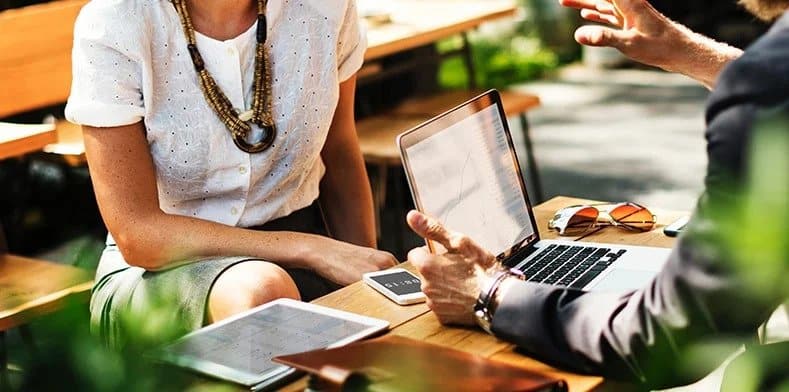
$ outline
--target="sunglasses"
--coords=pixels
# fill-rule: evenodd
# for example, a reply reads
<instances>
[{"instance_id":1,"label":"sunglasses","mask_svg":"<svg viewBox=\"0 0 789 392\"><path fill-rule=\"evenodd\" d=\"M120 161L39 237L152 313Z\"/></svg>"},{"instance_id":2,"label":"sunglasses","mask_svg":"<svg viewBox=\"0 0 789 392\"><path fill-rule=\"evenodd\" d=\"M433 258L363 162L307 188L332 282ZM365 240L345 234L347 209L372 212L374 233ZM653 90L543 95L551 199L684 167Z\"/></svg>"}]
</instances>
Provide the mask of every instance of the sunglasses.
<instances>
[{"instance_id":1,"label":"sunglasses","mask_svg":"<svg viewBox=\"0 0 789 392\"><path fill-rule=\"evenodd\" d=\"M643 232L651 230L656 225L656 216L645 207L635 203L626 202L613 205L610 209L602 210L595 205L584 205L572 206L560 209L549 222L548 229L557 230L562 236L576 236L587 232L598 226L616 226L632 231ZM609 219L600 220L601 213L605 214Z\"/></svg>"}]
</instances>

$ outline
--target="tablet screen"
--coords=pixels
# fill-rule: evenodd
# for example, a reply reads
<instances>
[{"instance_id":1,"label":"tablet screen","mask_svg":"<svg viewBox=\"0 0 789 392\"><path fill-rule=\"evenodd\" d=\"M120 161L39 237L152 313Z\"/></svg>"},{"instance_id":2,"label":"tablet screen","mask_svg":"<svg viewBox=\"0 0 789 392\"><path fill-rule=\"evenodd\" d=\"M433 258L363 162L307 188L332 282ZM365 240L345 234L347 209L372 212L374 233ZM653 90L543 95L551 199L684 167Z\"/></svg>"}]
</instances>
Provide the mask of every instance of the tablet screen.
<instances>
[{"instance_id":1,"label":"tablet screen","mask_svg":"<svg viewBox=\"0 0 789 392\"><path fill-rule=\"evenodd\" d=\"M303 352L348 343L384 329L388 323L384 321L367 318L295 301L278 300L238 317L213 325L191 334L164 348L161 353L166 361L221 378L249 385L259 382L268 376L288 368L270 361L274 356Z\"/></svg>"}]
</instances>

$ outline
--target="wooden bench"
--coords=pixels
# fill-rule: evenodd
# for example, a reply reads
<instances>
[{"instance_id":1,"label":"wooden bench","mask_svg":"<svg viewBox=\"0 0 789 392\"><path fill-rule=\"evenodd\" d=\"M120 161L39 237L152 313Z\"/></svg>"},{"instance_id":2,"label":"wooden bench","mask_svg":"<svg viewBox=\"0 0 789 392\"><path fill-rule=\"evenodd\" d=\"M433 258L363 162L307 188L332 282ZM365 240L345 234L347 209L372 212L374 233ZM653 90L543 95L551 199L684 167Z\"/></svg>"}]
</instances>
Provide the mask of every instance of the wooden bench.
<instances>
[{"instance_id":1,"label":"wooden bench","mask_svg":"<svg viewBox=\"0 0 789 392\"><path fill-rule=\"evenodd\" d=\"M71 80L71 53L74 23L79 12L87 0L59 0L0 12L0 56L0 118L64 103L69 96ZM43 150L57 153L66 157L67 162L74 164L84 162L84 150L79 129L75 133L73 126L64 121L58 121L56 125L57 140L50 140ZM17 146L29 145L31 148L18 148L18 151L30 152L41 148L35 143L23 138L18 140ZM13 132L0 125L0 139L4 133L8 138Z\"/></svg>"}]
</instances>

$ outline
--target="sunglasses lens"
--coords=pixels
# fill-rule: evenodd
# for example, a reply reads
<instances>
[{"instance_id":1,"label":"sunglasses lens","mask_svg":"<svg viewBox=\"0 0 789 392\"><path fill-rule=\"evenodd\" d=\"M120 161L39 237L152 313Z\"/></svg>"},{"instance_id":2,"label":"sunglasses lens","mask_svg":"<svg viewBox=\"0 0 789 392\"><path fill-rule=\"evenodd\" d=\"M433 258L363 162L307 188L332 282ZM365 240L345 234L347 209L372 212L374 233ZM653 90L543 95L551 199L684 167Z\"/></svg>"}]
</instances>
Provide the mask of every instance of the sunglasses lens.
<instances>
[{"instance_id":1,"label":"sunglasses lens","mask_svg":"<svg viewBox=\"0 0 789 392\"><path fill-rule=\"evenodd\" d=\"M572 236L579 235L589 230L596 222L599 215L598 210L592 207L585 207L576 211L569 219L563 234L565 235Z\"/></svg>"},{"instance_id":2,"label":"sunglasses lens","mask_svg":"<svg viewBox=\"0 0 789 392\"><path fill-rule=\"evenodd\" d=\"M644 207L634 203L626 203L617 206L609 212L610 217L615 221L627 227L640 231L647 231L652 229L655 224L655 219L653 214L649 210Z\"/></svg>"}]
</instances>

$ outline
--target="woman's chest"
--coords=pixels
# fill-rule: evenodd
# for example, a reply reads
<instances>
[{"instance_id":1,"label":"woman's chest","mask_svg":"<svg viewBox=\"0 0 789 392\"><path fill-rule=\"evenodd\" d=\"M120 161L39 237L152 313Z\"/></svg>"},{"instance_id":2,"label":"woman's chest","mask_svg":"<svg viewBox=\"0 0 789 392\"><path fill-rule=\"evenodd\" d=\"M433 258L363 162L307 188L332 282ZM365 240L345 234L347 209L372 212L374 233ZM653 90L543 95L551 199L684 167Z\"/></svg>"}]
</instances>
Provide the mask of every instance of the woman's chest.
<instances>
[{"instance_id":1,"label":"woman's chest","mask_svg":"<svg viewBox=\"0 0 789 392\"><path fill-rule=\"evenodd\" d=\"M300 170L312 165L318 157L332 120L339 94L337 68L338 25L315 10L299 12L297 7L284 6L269 23L266 49L269 54L269 63L266 68L271 82L270 110L277 130L277 136L270 150L252 157L236 148L226 128L208 103L187 50L183 31L175 14L166 15L152 33L150 69L146 72L148 80L143 90L146 112L145 121L148 139L160 181L175 183L177 190L187 189L183 182L210 182L212 176L221 175L224 169L247 166L258 176L283 170ZM247 110L252 103L255 68L255 25L233 40L219 41L198 35L198 47L212 78L238 111Z\"/></svg>"}]
</instances>

